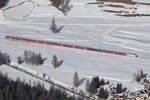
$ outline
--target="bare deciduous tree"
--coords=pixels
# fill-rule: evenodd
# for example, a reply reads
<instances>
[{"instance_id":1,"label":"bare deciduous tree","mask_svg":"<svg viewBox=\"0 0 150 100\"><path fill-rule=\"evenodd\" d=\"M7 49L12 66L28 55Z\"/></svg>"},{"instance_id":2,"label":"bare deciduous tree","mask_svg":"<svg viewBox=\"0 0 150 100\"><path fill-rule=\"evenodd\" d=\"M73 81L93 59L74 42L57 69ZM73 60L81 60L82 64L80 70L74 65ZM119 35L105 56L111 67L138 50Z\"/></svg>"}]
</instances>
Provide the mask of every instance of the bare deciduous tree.
<instances>
[{"instance_id":1,"label":"bare deciduous tree","mask_svg":"<svg viewBox=\"0 0 150 100\"><path fill-rule=\"evenodd\" d=\"M70 5L70 1L72 0L51 0L56 7L60 10L66 15L67 15L67 13L70 9L71 11L72 5Z\"/></svg>"},{"instance_id":2,"label":"bare deciduous tree","mask_svg":"<svg viewBox=\"0 0 150 100\"><path fill-rule=\"evenodd\" d=\"M40 53L38 54L33 53L35 52L28 51L24 51L24 61L26 64L35 65L39 65L43 64L42 58Z\"/></svg>"}]
</instances>

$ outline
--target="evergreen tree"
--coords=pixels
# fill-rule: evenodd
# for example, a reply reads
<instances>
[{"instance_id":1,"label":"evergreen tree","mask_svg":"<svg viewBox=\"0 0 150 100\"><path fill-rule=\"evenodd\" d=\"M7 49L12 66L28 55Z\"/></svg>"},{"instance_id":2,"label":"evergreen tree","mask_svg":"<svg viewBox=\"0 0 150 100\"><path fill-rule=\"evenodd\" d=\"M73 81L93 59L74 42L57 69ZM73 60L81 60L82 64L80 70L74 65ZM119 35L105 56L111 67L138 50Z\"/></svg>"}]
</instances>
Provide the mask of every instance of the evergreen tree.
<instances>
[{"instance_id":1,"label":"evergreen tree","mask_svg":"<svg viewBox=\"0 0 150 100\"><path fill-rule=\"evenodd\" d=\"M107 99L108 97L108 93L105 89L104 91L104 88L100 88L98 96L103 99Z\"/></svg>"},{"instance_id":2,"label":"evergreen tree","mask_svg":"<svg viewBox=\"0 0 150 100\"><path fill-rule=\"evenodd\" d=\"M94 83L96 88L98 89L100 86L100 81L98 76L97 76L93 78Z\"/></svg>"},{"instance_id":3,"label":"evergreen tree","mask_svg":"<svg viewBox=\"0 0 150 100\"><path fill-rule=\"evenodd\" d=\"M98 88L100 88L100 85L104 85L104 83L105 83L103 79L101 80L101 84L99 78L100 77L95 76L97 77L92 78L92 80L90 84L90 92L91 94L95 94L96 93Z\"/></svg>"},{"instance_id":4,"label":"evergreen tree","mask_svg":"<svg viewBox=\"0 0 150 100\"><path fill-rule=\"evenodd\" d=\"M142 68L141 67L138 73L141 79L144 77L144 73Z\"/></svg>"},{"instance_id":5,"label":"evergreen tree","mask_svg":"<svg viewBox=\"0 0 150 100\"><path fill-rule=\"evenodd\" d=\"M90 82L88 78L86 81L85 88L85 89L89 94L90 92Z\"/></svg>"},{"instance_id":6,"label":"evergreen tree","mask_svg":"<svg viewBox=\"0 0 150 100\"><path fill-rule=\"evenodd\" d=\"M6 63L5 58L4 58L2 53L0 51L0 65L3 64L5 64Z\"/></svg>"},{"instance_id":7,"label":"evergreen tree","mask_svg":"<svg viewBox=\"0 0 150 100\"><path fill-rule=\"evenodd\" d=\"M141 69L136 72L138 73L134 73L133 76L133 80L137 82L140 82L141 80L145 80L147 76L146 75L143 71L143 69Z\"/></svg>"},{"instance_id":8,"label":"evergreen tree","mask_svg":"<svg viewBox=\"0 0 150 100\"><path fill-rule=\"evenodd\" d=\"M103 78L102 78L100 82L99 81L100 86L103 85L105 85L105 82Z\"/></svg>"},{"instance_id":9,"label":"evergreen tree","mask_svg":"<svg viewBox=\"0 0 150 100\"><path fill-rule=\"evenodd\" d=\"M52 64L56 70L57 66L58 68L58 63L56 55L54 55L52 59Z\"/></svg>"},{"instance_id":10,"label":"evergreen tree","mask_svg":"<svg viewBox=\"0 0 150 100\"><path fill-rule=\"evenodd\" d=\"M22 62L20 55L17 59L18 64L21 64Z\"/></svg>"},{"instance_id":11,"label":"evergreen tree","mask_svg":"<svg viewBox=\"0 0 150 100\"><path fill-rule=\"evenodd\" d=\"M97 88L96 88L94 80L92 80L90 84L90 93L93 94L97 93Z\"/></svg>"},{"instance_id":12,"label":"evergreen tree","mask_svg":"<svg viewBox=\"0 0 150 100\"><path fill-rule=\"evenodd\" d=\"M116 89L116 93L122 93L123 92L123 88L121 83L117 83Z\"/></svg>"},{"instance_id":13,"label":"evergreen tree","mask_svg":"<svg viewBox=\"0 0 150 100\"><path fill-rule=\"evenodd\" d=\"M83 98L81 97L77 98L79 97L72 96L65 92L65 91L58 88L52 87L48 90L45 89L40 83L36 83L36 85L34 81L34 85L30 86L29 84L25 83L25 81L21 81L18 79L15 81L8 78L7 74L5 75L0 72L0 100L83 100Z\"/></svg>"},{"instance_id":14,"label":"evergreen tree","mask_svg":"<svg viewBox=\"0 0 150 100\"><path fill-rule=\"evenodd\" d=\"M141 78L139 74L137 74L136 79L137 82L140 82L141 80Z\"/></svg>"},{"instance_id":15,"label":"evergreen tree","mask_svg":"<svg viewBox=\"0 0 150 100\"><path fill-rule=\"evenodd\" d=\"M74 87L78 87L79 86L79 82L78 73L76 71L73 78L73 85Z\"/></svg>"},{"instance_id":16,"label":"evergreen tree","mask_svg":"<svg viewBox=\"0 0 150 100\"><path fill-rule=\"evenodd\" d=\"M4 100L4 96L2 91L0 91L0 100Z\"/></svg>"},{"instance_id":17,"label":"evergreen tree","mask_svg":"<svg viewBox=\"0 0 150 100\"><path fill-rule=\"evenodd\" d=\"M4 7L9 0L0 0L0 8Z\"/></svg>"},{"instance_id":18,"label":"evergreen tree","mask_svg":"<svg viewBox=\"0 0 150 100\"><path fill-rule=\"evenodd\" d=\"M55 19L54 16L51 24L51 28L50 28L53 33L57 33L57 27L55 23Z\"/></svg>"}]
</instances>

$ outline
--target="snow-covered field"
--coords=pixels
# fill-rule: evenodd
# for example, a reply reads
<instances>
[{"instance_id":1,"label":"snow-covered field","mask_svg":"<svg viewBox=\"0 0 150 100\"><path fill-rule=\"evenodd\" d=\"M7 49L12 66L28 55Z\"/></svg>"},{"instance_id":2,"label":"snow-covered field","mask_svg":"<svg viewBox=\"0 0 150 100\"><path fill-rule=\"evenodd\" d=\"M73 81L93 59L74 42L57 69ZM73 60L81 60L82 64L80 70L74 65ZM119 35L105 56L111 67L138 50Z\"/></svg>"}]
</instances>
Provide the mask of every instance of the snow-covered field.
<instances>
[{"instance_id":1,"label":"snow-covered field","mask_svg":"<svg viewBox=\"0 0 150 100\"><path fill-rule=\"evenodd\" d=\"M16 60L17 57L23 54L24 50L30 50L39 53L39 51L46 60L42 66L34 67L36 66L30 67L35 70L53 77L59 81L63 82L66 84L72 85L72 80L74 72L78 72L81 82L80 88L84 88L84 84L86 79L95 76L104 77L104 79L111 80L112 82L116 81L123 82L125 86L130 85L132 90L138 89L136 84L131 83L132 77L134 72L136 72L139 68L143 68L145 72L149 74L150 68L150 51L149 53L150 47L150 33L150 17L120 17L113 14L100 11L105 8L98 8L97 5L88 5L87 3L92 1L90 0L72 0L72 8L66 17L59 11L55 8L51 6L48 0L30 0L34 2L26 2L21 5L11 9L7 10L2 10L5 12L0 14L1 16L6 18L0 18L0 36L8 35L19 36L45 40L55 41L64 43L100 48L115 51L127 52L136 54L140 57L136 58L132 58L119 56L79 50L72 49L60 47L49 46L45 45L31 44L21 42L11 41L0 39L0 51L8 53L11 55L11 59ZM1 66L0 69L3 72L7 72L10 77L24 77L27 79L31 78L23 75L21 73L5 66ZM55 15L56 23L59 27L63 27L60 33L53 34L49 29L53 17ZM62 65L55 70L51 64L52 56L57 54L58 60L63 61ZM149 13L150 6L142 6L140 5L137 10L138 13ZM5 8L12 6L25 0L10 0L9 4ZM142 86L138 85L139 89ZM108 7L110 9L114 8Z\"/></svg>"}]
</instances>

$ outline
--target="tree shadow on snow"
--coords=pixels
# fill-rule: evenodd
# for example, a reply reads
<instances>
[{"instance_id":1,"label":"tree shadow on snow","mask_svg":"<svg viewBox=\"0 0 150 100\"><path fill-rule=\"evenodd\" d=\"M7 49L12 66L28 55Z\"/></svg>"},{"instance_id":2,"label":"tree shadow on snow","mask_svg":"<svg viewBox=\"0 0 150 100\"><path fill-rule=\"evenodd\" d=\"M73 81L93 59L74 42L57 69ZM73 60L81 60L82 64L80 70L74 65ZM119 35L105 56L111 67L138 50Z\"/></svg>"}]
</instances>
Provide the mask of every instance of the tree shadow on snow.
<instances>
[{"instance_id":1,"label":"tree shadow on snow","mask_svg":"<svg viewBox=\"0 0 150 100\"><path fill-rule=\"evenodd\" d=\"M43 63L47 60L47 56L46 58L42 58L42 64L45 64Z\"/></svg>"},{"instance_id":2,"label":"tree shadow on snow","mask_svg":"<svg viewBox=\"0 0 150 100\"><path fill-rule=\"evenodd\" d=\"M60 67L63 63L65 61L62 60L60 61L58 61L58 65L56 66Z\"/></svg>"},{"instance_id":3,"label":"tree shadow on snow","mask_svg":"<svg viewBox=\"0 0 150 100\"><path fill-rule=\"evenodd\" d=\"M86 79L85 77L79 80L79 85L82 85Z\"/></svg>"},{"instance_id":4,"label":"tree shadow on snow","mask_svg":"<svg viewBox=\"0 0 150 100\"><path fill-rule=\"evenodd\" d=\"M63 29L64 25L61 26L56 30L58 34L62 29Z\"/></svg>"}]
</instances>

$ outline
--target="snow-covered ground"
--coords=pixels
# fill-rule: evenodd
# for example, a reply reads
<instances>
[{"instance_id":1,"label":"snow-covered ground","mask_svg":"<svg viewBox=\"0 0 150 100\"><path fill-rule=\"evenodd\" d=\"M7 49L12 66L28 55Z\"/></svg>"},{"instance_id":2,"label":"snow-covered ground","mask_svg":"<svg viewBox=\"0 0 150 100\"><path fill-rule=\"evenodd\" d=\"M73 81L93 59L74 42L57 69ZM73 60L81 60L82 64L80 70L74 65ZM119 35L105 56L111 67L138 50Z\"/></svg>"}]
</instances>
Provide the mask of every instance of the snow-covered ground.
<instances>
[{"instance_id":1,"label":"snow-covered ground","mask_svg":"<svg viewBox=\"0 0 150 100\"><path fill-rule=\"evenodd\" d=\"M39 51L46 60L42 66L34 67L30 67L35 70L53 77L59 81L63 82L67 84L72 85L72 80L74 72L78 72L80 78L83 82L79 88L84 88L84 84L86 79L95 76L103 77L108 80L115 81L124 82L125 86L130 85L132 90L136 90L138 89L136 84L131 83L133 73L137 71L141 66L149 75L150 67L150 52L149 54L150 47L150 33L150 17L134 17L132 18L116 16L114 14L108 13L101 11L105 8L98 8L97 5L88 5L87 3L92 1L90 0L73 0L71 3L73 7L66 17L59 11L55 8L51 6L48 0L30 0L34 2L29 2L29 0L21 5L11 9L5 10L8 7L16 5L25 0L10 0L9 4L3 9L4 13L0 13L1 17L6 17L3 19L0 18L0 36L8 35L19 36L33 38L37 39L54 41L71 44L80 45L105 49L114 51L118 51L132 53L136 54L140 57L136 58L132 58L113 55L97 53L88 51L76 50L67 48L50 46L45 45L31 44L21 42L11 41L0 39L0 51L9 53L14 61L19 56L23 54L24 50L30 50L39 53ZM57 26L62 27L61 32L54 34L49 30L51 22L54 15L55 17ZM14 70L3 66L0 70L8 73L12 77L23 77L17 70L15 75ZM62 65L55 70L51 64L52 56L57 55L59 61L63 60ZM138 13L149 13L150 6L142 6L140 5L137 10ZM114 9L110 7L106 7L110 9ZM139 89L142 86L138 85ZM26 77L27 79L30 77ZM1 15L4 14L4 16Z\"/></svg>"}]
</instances>

